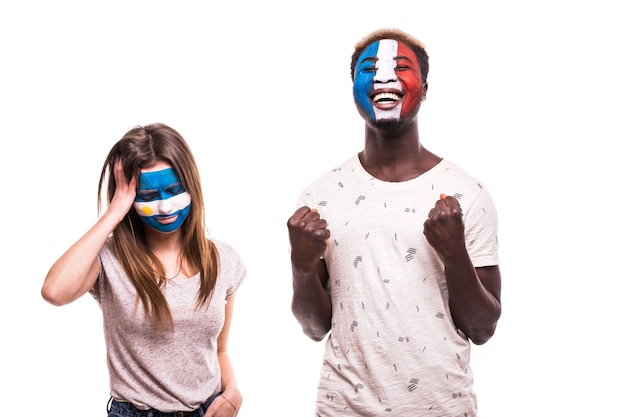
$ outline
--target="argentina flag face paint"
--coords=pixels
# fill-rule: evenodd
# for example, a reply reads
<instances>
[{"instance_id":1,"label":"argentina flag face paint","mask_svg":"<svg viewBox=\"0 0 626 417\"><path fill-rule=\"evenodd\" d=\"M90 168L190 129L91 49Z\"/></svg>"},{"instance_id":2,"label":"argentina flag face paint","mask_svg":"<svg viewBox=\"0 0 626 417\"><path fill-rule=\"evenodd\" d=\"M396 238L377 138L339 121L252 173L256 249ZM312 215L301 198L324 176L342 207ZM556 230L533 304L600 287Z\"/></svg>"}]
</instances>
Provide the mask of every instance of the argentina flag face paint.
<instances>
[{"instance_id":1,"label":"argentina flag face paint","mask_svg":"<svg viewBox=\"0 0 626 417\"><path fill-rule=\"evenodd\" d=\"M418 108L421 101L423 85L421 79L419 63L415 54L411 48L400 42L388 39L384 39L375 42L368 46L359 57L356 64L353 88L354 98L362 113L365 113L373 122L385 119L397 120L406 116Z\"/></svg>"},{"instance_id":2,"label":"argentina flag face paint","mask_svg":"<svg viewBox=\"0 0 626 417\"><path fill-rule=\"evenodd\" d=\"M140 176L139 187L133 206L144 223L155 230L164 233L169 233L178 229L186 219L190 210L191 196L182 185L172 167L156 171L142 172Z\"/></svg>"}]
</instances>

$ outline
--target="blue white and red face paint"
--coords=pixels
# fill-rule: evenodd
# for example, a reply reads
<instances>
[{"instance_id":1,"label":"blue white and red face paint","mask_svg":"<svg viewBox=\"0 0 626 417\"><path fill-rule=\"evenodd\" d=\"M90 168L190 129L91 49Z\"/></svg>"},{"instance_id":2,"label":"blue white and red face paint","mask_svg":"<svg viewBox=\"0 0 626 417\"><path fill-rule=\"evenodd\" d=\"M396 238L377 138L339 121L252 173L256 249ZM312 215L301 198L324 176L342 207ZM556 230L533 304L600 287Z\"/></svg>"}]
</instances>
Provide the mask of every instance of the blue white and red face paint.
<instances>
[{"instance_id":1,"label":"blue white and red face paint","mask_svg":"<svg viewBox=\"0 0 626 417\"><path fill-rule=\"evenodd\" d=\"M178 177L172 167L158 171L142 172L140 175L139 186L133 206L140 217L145 224L155 230L164 233L169 233L178 229L188 216L191 204L191 196L182 185Z\"/></svg>"},{"instance_id":2,"label":"blue white and red face paint","mask_svg":"<svg viewBox=\"0 0 626 417\"><path fill-rule=\"evenodd\" d=\"M421 101L423 85L421 78L419 63L415 54L411 48L400 42L388 38L375 42L368 46L359 57L356 64L353 88L354 97L357 104L374 122L385 119L398 120L407 115L417 107Z\"/></svg>"}]
</instances>

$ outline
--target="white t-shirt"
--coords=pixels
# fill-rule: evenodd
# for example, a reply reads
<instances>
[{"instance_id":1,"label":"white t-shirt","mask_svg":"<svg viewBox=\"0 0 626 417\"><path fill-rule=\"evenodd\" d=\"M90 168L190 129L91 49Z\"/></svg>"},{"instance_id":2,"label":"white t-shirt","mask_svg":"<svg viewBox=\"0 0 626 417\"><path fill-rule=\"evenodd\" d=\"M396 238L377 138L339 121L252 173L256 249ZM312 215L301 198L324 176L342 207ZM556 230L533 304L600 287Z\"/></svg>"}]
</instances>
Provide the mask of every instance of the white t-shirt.
<instances>
[{"instance_id":1,"label":"white t-shirt","mask_svg":"<svg viewBox=\"0 0 626 417\"><path fill-rule=\"evenodd\" d=\"M223 242L213 240L220 257L220 270L209 308L195 309L196 297L200 283L198 274L186 280L167 283L163 290L174 320L174 330L157 333L146 319L141 301L137 302L136 290L117 259L109 242L105 244L99 256L101 272L96 285L90 292L99 303L103 312L104 328L110 381L111 395L115 399L129 402L141 409L153 408L163 412L195 410L212 395L221 389L221 376L217 355L217 338L223 327L227 297L235 293L246 274L246 269L235 249Z\"/></svg>"},{"instance_id":2,"label":"white t-shirt","mask_svg":"<svg viewBox=\"0 0 626 417\"><path fill-rule=\"evenodd\" d=\"M355 156L311 183L302 193L298 204L316 208L327 222L331 235L324 257L329 273L328 289L332 300L332 328L327 341L318 389L316 416L325 417L350 416L475 416L477 408L470 363L470 343L456 327L451 317L443 265L423 235L423 224L441 193L457 197L463 210L467 249L475 267L498 265L497 216L492 199L481 183L447 160L443 160L429 171L412 180L392 183L378 180L365 171L356 155Z\"/></svg>"}]
</instances>

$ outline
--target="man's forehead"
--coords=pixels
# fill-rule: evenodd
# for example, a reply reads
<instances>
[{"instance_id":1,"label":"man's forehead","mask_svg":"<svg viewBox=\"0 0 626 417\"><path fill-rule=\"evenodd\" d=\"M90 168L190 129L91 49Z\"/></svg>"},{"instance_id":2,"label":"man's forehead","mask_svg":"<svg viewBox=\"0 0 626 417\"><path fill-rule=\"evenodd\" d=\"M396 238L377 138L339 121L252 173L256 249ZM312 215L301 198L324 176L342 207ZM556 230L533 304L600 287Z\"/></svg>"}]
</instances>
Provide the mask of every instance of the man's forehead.
<instances>
[{"instance_id":1,"label":"man's forehead","mask_svg":"<svg viewBox=\"0 0 626 417\"><path fill-rule=\"evenodd\" d=\"M388 58L390 54L394 57L402 57L412 59L416 59L414 52L409 46L398 40L385 38L385 39L376 40L368 45L363 51L360 56L360 61L371 61L379 59L383 55Z\"/></svg>"}]
</instances>

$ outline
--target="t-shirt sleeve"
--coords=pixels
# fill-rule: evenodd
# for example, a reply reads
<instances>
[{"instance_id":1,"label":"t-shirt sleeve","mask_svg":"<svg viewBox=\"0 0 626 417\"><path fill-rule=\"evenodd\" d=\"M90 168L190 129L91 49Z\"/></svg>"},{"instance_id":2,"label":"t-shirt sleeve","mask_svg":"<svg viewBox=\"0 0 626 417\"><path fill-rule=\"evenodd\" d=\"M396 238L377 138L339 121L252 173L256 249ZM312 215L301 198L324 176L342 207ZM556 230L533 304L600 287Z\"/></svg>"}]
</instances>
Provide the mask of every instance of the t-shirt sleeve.
<instances>
[{"instance_id":1,"label":"t-shirt sleeve","mask_svg":"<svg viewBox=\"0 0 626 417\"><path fill-rule=\"evenodd\" d=\"M467 249L474 266L475 267L493 266L499 264L498 247L498 220L495 205L487 189L483 187L469 207L465 209L465 220L466 242Z\"/></svg>"},{"instance_id":2,"label":"t-shirt sleeve","mask_svg":"<svg viewBox=\"0 0 626 417\"><path fill-rule=\"evenodd\" d=\"M227 281L226 297L230 297L235 293L242 283L247 274L247 268L243 262L239 252L230 245L223 242L214 242L217 246L220 258L220 276Z\"/></svg>"},{"instance_id":3,"label":"t-shirt sleeve","mask_svg":"<svg viewBox=\"0 0 626 417\"><path fill-rule=\"evenodd\" d=\"M99 275L95 282L94 286L89 290L89 294L101 305L101 295L103 290L102 287L103 285L107 285L106 268L104 266L105 262L113 262L114 260L113 249L109 240L107 240L100 251L98 255L97 259L100 265L100 270Z\"/></svg>"},{"instance_id":4,"label":"t-shirt sleeve","mask_svg":"<svg viewBox=\"0 0 626 417\"><path fill-rule=\"evenodd\" d=\"M296 202L296 209L301 207L303 206L307 206L312 208L316 206L316 202L313 202L312 189L311 185L310 185L303 189L303 190L300 194Z\"/></svg>"}]
</instances>

